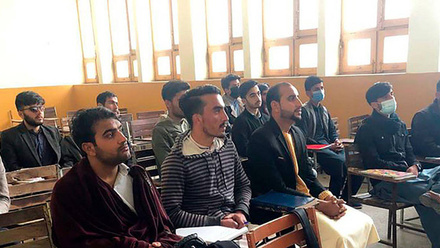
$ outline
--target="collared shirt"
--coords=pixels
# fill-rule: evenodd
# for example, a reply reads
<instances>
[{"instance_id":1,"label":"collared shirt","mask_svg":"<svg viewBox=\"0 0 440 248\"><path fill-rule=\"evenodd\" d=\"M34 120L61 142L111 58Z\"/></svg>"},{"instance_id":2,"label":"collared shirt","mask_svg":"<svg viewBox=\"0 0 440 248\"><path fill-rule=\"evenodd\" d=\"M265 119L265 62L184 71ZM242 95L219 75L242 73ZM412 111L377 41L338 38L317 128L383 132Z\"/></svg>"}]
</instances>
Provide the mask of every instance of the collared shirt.
<instances>
[{"instance_id":1,"label":"collared shirt","mask_svg":"<svg viewBox=\"0 0 440 248\"><path fill-rule=\"evenodd\" d=\"M319 141L327 141L327 143L329 142L326 137L325 130L324 132L323 117L322 118L323 114L322 108L315 106L313 106L313 109L315 113L316 119L316 128L315 135L313 138L314 140Z\"/></svg>"},{"instance_id":2,"label":"collared shirt","mask_svg":"<svg viewBox=\"0 0 440 248\"><path fill-rule=\"evenodd\" d=\"M118 193L122 200L133 212L137 214L137 213L134 207L133 188L133 178L128 174L129 170L129 167L123 163L122 163L118 165L118 172L113 189Z\"/></svg>"},{"instance_id":3,"label":"collared shirt","mask_svg":"<svg viewBox=\"0 0 440 248\"><path fill-rule=\"evenodd\" d=\"M191 134L189 134L185 139L183 142L182 150L182 154L185 156L200 154L204 153L205 152L212 152L215 150L219 150L224 144L224 140L220 138L215 137L212 144L210 147L206 146L204 146L198 143L193 139Z\"/></svg>"},{"instance_id":4,"label":"collared shirt","mask_svg":"<svg viewBox=\"0 0 440 248\"><path fill-rule=\"evenodd\" d=\"M57 162L57 158L56 154L50 145L41 128L40 128L37 134L33 130L29 130L29 132L30 136L33 141L36 150L40 160L43 166L48 165L56 164Z\"/></svg>"}]
</instances>

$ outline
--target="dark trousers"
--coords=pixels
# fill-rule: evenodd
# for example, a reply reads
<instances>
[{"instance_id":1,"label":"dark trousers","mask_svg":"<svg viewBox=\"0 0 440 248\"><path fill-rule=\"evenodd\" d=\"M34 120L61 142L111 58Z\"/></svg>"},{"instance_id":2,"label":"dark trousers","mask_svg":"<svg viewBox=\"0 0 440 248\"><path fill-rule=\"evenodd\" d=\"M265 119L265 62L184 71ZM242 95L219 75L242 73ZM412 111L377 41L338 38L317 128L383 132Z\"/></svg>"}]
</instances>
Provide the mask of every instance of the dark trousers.
<instances>
[{"instance_id":1,"label":"dark trousers","mask_svg":"<svg viewBox=\"0 0 440 248\"><path fill-rule=\"evenodd\" d=\"M347 173L347 168L345 164L345 155L344 151L336 152L329 149L325 149L318 152L317 157L318 162L324 171L330 176L330 180L329 189L335 197L341 197L345 200L347 200L348 192L348 188L344 186L346 181ZM364 177L354 176L352 178L352 194L356 194L361 186Z\"/></svg>"}]
</instances>

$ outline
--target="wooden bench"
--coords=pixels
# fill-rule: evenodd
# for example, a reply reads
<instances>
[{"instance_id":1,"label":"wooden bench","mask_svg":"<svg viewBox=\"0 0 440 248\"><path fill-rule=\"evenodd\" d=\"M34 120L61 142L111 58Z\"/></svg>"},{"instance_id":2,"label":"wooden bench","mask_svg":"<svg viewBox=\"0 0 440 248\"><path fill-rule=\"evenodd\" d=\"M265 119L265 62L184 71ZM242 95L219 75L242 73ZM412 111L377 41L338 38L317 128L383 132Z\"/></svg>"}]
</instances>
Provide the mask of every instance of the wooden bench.
<instances>
[{"instance_id":1,"label":"wooden bench","mask_svg":"<svg viewBox=\"0 0 440 248\"><path fill-rule=\"evenodd\" d=\"M55 184L58 179L58 165L50 165L48 166L23 169L6 173L6 174L11 202L10 210L14 210L46 203L50 200L52 191Z\"/></svg>"},{"instance_id":2,"label":"wooden bench","mask_svg":"<svg viewBox=\"0 0 440 248\"><path fill-rule=\"evenodd\" d=\"M48 204L46 202L45 204L11 212L0 215L0 246L3 247L38 248L42 248L55 247L52 242L51 237L51 222Z\"/></svg>"}]
</instances>

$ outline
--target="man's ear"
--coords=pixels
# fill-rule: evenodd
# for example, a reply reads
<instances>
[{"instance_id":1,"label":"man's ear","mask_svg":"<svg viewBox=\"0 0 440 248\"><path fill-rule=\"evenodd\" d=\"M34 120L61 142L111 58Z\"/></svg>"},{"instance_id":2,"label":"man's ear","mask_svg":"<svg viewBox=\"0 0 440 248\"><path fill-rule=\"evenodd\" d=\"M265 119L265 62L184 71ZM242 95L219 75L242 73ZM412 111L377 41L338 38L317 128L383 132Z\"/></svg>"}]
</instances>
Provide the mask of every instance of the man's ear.
<instances>
[{"instance_id":1,"label":"man's ear","mask_svg":"<svg viewBox=\"0 0 440 248\"><path fill-rule=\"evenodd\" d=\"M193 125L195 125L199 124L203 122L202 115L195 113L197 114L193 114L192 118L193 122Z\"/></svg>"},{"instance_id":2,"label":"man's ear","mask_svg":"<svg viewBox=\"0 0 440 248\"><path fill-rule=\"evenodd\" d=\"M306 95L311 99L313 96L313 94L311 90L307 90L309 91L306 91Z\"/></svg>"},{"instance_id":3,"label":"man's ear","mask_svg":"<svg viewBox=\"0 0 440 248\"><path fill-rule=\"evenodd\" d=\"M103 107L104 105L101 104L103 103L98 103L97 106L99 106Z\"/></svg>"},{"instance_id":4,"label":"man's ear","mask_svg":"<svg viewBox=\"0 0 440 248\"><path fill-rule=\"evenodd\" d=\"M89 142L86 142L82 143L81 147L84 152L89 156L96 156L96 154L95 145L93 143Z\"/></svg>"},{"instance_id":5,"label":"man's ear","mask_svg":"<svg viewBox=\"0 0 440 248\"><path fill-rule=\"evenodd\" d=\"M172 102L168 100L164 100L164 102L166 106L167 109L171 109L172 105Z\"/></svg>"},{"instance_id":6,"label":"man's ear","mask_svg":"<svg viewBox=\"0 0 440 248\"><path fill-rule=\"evenodd\" d=\"M279 113L280 111L280 103L276 101L272 101L270 104L272 109L272 112L275 113Z\"/></svg>"},{"instance_id":7,"label":"man's ear","mask_svg":"<svg viewBox=\"0 0 440 248\"><path fill-rule=\"evenodd\" d=\"M22 111L18 111L18 116L19 114L20 118L24 119L24 116Z\"/></svg>"},{"instance_id":8,"label":"man's ear","mask_svg":"<svg viewBox=\"0 0 440 248\"><path fill-rule=\"evenodd\" d=\"M371 102L370 105L372 108L378 111L381 110L381 104L380 104L377 102Z\"/></svg>"}]
</instances>

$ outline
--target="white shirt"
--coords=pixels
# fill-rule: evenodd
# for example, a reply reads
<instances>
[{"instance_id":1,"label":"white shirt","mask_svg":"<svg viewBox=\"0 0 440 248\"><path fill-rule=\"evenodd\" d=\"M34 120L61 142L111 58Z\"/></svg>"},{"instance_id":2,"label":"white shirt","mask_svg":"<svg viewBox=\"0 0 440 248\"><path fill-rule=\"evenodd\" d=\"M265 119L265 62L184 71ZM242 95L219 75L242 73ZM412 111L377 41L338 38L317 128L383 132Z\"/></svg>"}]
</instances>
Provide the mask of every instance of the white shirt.
<instances>
[{"instance_id":1,"label":"white shirt","mask_svg":"<svg viewBox=\"0 0 440 248\"><path fill-rule=\"evenodd\" d=\"M133 178L128 174L129 170L129 167L123 163L122 163L118 165L118 172L113 189L116 191L123 201L133 212L137 214L135 208L134 209L133 187Z\"/></svg>"}]
</instances>

